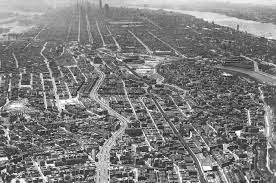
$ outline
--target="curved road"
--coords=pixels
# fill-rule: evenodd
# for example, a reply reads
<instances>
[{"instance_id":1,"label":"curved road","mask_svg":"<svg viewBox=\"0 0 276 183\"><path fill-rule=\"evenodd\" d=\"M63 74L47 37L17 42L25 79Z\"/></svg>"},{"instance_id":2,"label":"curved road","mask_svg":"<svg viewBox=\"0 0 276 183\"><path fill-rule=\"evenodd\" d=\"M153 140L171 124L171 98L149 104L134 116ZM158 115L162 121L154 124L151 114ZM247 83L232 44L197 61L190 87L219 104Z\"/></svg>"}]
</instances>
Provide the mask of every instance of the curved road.
<instances>
[{"instance_id":1,"label":"curved road","mask_svg":"<svg viewBox=\"0 0 276 183\"><path fill-rule=\"evenodd\" d=\"M96 67L95 66L96 71L100 74L100 78L93 89L90 94L90 97L95 100L98 104L100 104L102 108L106 109L109 113L110 115L114 116L120 120L121 124L120 129L113 133L112 137L107 140L104 145L100 148L100 152L97 154L98 162L96 163L97 169L97 173L96 182L99 183L107 183L109 182L109 178L108 169L110 165L110 151L115 144L117 139L122 135L127 127L128 122L130 121L115 111L102 101L99 97L97 93L97 92L105 78L105 74Z\"/></svg>"}]
</instances>

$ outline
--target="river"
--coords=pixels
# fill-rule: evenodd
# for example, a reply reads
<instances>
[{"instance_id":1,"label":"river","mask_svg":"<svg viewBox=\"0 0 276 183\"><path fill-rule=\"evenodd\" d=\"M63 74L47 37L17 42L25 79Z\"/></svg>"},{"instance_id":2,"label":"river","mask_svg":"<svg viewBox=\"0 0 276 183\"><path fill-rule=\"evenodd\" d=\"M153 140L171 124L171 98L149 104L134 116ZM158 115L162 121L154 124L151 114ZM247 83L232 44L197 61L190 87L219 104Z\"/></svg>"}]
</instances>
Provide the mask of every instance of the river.
<instances>
[{"instance_id":1,"label":"river","mask_svg":"<svg viewBox=\"0 0 276 183\"><path fill-rule=\"evenodd\" d=\"M24 33L30 30L35 27L35 26L30 23L24 23L25 20L31 20L38 16L44 15L42 14L44 13L32 12L28 12L14 11L10 11L12 12L7 11L7 14L11 15L9 16L4 16L1 18L0 16L0 41L4 41L9 39L4 35L11 34L19 34Z\"/></svg>"},{"instance_id":2,"label":"river","mask_svg":"<svg viewBox=\"0 0 276 183\"><path fill-rule=\"evenodd\" d=\"M235 17L232 17L216 13L206 12L193 11L173 10L169 10L175 12L187 14L203 19L206 21L210 22L214 21L214 23L223 26L229 27L235 29L237 28L237 25L239 25L241 31L245 31L256 36L261 37L265 37L269 39L276 39L276 25L271 23L265 23L249 20L240 19Z\"/></svg>"},{"instance_id":3,"label":"river","mask_svg":"<svg viewBox=\"0 0 276 183\"><path fill-rule=\"evenodd\" d=\"M249 20L240 19L235 17L232 17L221 14L209 12L194 11L190 11L173 9L164 9L162 10L168 11L185 14L191 15L197 18L204 19L204 20L209 22L213 22L218 25L228 27L235 29L236 29L238 24L240 28L240 31L245 31L253 35L260 37L264 37L268 39L272 39L276 40L276 25L271 23L265 23ZM159 10L159 8L147 8L134 6L130 6L134 8L148 9L155 10Z\"/></svg>"}]
</instances>

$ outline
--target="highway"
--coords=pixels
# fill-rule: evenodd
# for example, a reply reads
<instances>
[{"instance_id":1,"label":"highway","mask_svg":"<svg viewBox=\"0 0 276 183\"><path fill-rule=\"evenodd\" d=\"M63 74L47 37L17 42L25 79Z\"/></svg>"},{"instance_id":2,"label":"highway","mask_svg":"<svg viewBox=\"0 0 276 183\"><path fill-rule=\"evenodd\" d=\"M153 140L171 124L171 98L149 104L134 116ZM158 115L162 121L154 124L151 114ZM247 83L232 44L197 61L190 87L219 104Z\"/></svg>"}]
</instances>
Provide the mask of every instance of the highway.
<instances>
[{"instance_id":1,"label":"highway","mask_svg":"<svg viewBox=\"0 0 276 183\"><path fill-rule=\"evenodd\" d=\"M127 127L128 122L130 121L115 111L111 108L99 98L97 92L105 78L105 74L96 67L95 68L96 72L100 75L100 79L97 82L95 86L92 90L90 94L90 97L96 101L100 106L108 111L110 115L114 116L120 120L120 129L113 133L112 137L108 139L100 149L100 151L97 155L98 161L96 164L97 169L96 182L97 183L108 183L109 181L109 176L108 169L110 165L110 151L115 144L116 144L116 140L122 135Z\"/></svg>"},{"instance_id":2,"label":"highway","mask_svg":"<svg viewBox=\"0 0 276 183\"><path fill-rule=\"evenodd\" d=\"M97 170L97 177L96 182L99 183L104 182L108 182L109 153L111 149L115 144L116 140L124 131L127 125L128 120L116 112L108 106L102 101L101 101L97 95L97 91L104 79L104 73L97 69L97 71L100 75L100 79L94 88L91 93L91 97L105 109L109 111L110 114L120 119L122 125L120 129L116 132L113 135L110 139L108 139L101 149L97 156L98 157ZM189 146L187 142L183 139L174 125L167 117L161 106L152 94L151 97L160 112L164 118L168 123L177 137L178 137L181 143L187 150L192 157L194 161L199 174L200 182L205 183L206 181L202 167L199 160ZM124 64L129 71L139 78L145 83L149 86L152 86L148 82L125 64ZM146 49L151 55L152 51L145 45L143 43L133 32L129 31ZM175 51L177 55L181 56L184 58L186 58L170 45L161 40L152 34L153 36L161 41ZM169 86L179 90L180 88L173 85ZM100 32L100 28L97 22L98 31ZM118 57L117 60L121 60ZM181 89L180 91L185 91ZM150 90L147 91L150 93Z\"/></svg>"}]
</instances>

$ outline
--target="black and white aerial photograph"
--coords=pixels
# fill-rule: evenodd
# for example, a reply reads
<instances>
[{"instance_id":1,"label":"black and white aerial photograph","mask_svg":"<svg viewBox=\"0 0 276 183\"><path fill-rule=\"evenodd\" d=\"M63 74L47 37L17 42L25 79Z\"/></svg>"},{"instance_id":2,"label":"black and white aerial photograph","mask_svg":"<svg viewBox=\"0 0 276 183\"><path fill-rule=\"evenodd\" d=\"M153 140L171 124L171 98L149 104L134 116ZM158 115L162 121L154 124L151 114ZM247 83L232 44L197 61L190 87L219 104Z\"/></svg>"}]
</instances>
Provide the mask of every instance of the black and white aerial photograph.
<instances>
[{"instance_id":1,"label":"black and white aerial photograph","mask_svg":"<svg viewBox=\"0 0 276 183\"><path fill-rule=\"evenodd\" d=\"M276 183L276 0L0 0L0 183Z\"/></svg>"}]
</instances>

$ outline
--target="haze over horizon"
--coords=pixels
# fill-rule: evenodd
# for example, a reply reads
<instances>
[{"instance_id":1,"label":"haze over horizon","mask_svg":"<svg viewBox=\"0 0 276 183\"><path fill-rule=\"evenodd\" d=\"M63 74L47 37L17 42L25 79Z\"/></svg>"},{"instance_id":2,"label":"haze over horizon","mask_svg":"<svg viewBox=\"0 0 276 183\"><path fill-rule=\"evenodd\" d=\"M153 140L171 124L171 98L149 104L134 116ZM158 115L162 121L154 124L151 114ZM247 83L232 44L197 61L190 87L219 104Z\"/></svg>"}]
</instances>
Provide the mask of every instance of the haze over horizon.
<instances>
[{"instance_id":1,"label":"haze over horizon","mask_svg":"<svg viewBox=\"0 0 276 183\"><path fill-rule=\"evenodd\" d=\"M140 0L138 1L131 1L132 3L136 3L136 2L140 4L144 3L145 4L165 4L169 3L172 5L177 5L190 3L193 4L198 3L202 3L202 4L211 2L216 3L225 3L242 4L259 5L269 6L272 5L276 5L276 1L272 0L235 0L196 0L192 1L188 0L173 0L175 1L169 0L161 0L163 1L157 0ZM131 2L128 0L122 0L125 2ZM107 0L108 2L112 2L112 0Z\"/></svg>"},{"instance_id":2,"label":"haze over horizon","mask_svg":"<svg viewBox=\"0 0 276 183\"><path fill-rule=\"evenodd\" d=\"M163 1L157 0L103 0L103 3L107 3L111 5L113 4L125 6L130 4L137 5L146 4L154 6L170 5L175 7L185 4L191 4L191 6L197 5L201 5L204 6L205 4L212 3L231 3L238 4L236 3L243 4L257 5L270 6L275 6L276 8L276 1L272 0L217 0L197 0L193 1L187 0L161 0ZM22 10L26 10L33 9L39 11L43 11L49 8L49 7L60 6L65 6L69 4L71 3L69 2L77 2L77 0L56 0L56 4L54 0L0 0L0 10L3 11L11 9ZM90 2L98 3L98 0L87 0Z\"/></svg>"}]
</instances>

